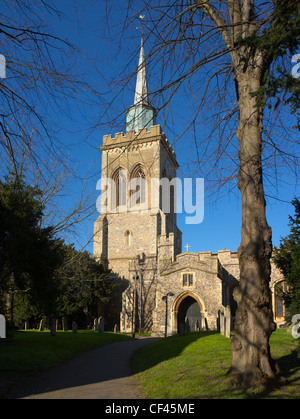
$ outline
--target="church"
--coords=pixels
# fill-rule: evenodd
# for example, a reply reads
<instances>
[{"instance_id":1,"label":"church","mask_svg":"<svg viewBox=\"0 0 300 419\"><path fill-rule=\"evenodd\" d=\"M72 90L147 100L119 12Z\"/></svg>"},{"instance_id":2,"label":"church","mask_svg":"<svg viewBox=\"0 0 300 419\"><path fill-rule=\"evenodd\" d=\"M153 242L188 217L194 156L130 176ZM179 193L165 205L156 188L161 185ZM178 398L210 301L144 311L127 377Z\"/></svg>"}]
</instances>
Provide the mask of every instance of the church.
<instances>
[{"instance_id":1,"label":"church","mask_svg":"<svg viewBox=\"0 0 300 419\"><path fill-rule=\"evenodd\" d=\"M164 189L153 181L168 179L170 183L176 176L178 165L175 152L161 126L156 123L156 112L149 102L148 94L144 47L142 39L137 77L134 104L126 111L126 133L121 132L103 136L101 182L101 205L100 214L94 225L94 256L111 270L115 281L118 285L110 303L103 314L109 325L118 324L120 331L131 333L138 331L151 332L152 336L168 336L186 331L209 330L217 329L218 313L225 307L230 307L231 315L234 321L236 304L233 298L233 291L239 282L239 265L237 253L229 250L220 250L217 254L210 251L195 253L189 251L189 245L185 246L186 251L182 253L182 233L177 226L174 198L174 189L170 188L169 204L167 212L162 204L165 199ZM284 323L284 307L281 301L276 298L275 290L276 286L285 286L282 276L272 263L271 288L274 319L277 324Z\"/></svg>"}]
</instances>

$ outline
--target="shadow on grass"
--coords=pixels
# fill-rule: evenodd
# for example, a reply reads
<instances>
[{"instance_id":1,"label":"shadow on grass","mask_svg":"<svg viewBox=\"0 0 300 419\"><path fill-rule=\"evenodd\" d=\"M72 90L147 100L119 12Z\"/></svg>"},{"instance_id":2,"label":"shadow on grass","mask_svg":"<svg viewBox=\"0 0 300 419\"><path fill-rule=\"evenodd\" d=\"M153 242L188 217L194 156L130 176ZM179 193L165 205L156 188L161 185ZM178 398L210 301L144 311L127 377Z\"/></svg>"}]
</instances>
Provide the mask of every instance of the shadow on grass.
<instances>
[{"instance_id":1,"label":"shadow on grass","mask_svg":"<svg viewBox=\"0 0 300 419\"><path fill-rule=\"evenodd\" d=\"M300 345L291 344L290 348L291 352L276 358L282 379L275 380L268 383L267 387L257 386L257 388L248 390L239 385L233 385L231 378L227 376L225 369L230 366L229 351L229 340L220 339L220 335L216 332L201 332L187 334L183 336L175 336L161 340L142 349L136 354L132 361L132 369L135 374L143 373L155 367L160 363L174 359L172 364L163 366L151 375L145 375L144 382L148 388L143 389L151 398L151 386L149 387L147 383L148 379L153 380L152 387L156 387L156 378L160 389L161 375L166 375L165 383L171 384L176 376L176 359L178 356L178 380L184 376L187 390L191 383L191 392L187 391L187 398L200 399L207 398L234 399L238 398L247 399L271 399L300 398L300 359L298 358L300 353ZM204 364L204 371L198 370L197 374L203 375L205 378L201 389L197 390L194 385L193 378L199 379L193 375L198 360L193 361L189 355L188 363L184 363L180 356L187 346L198 340L204 350L204 360L207 364L207 369ZM225 363L219 368L215 361L219 359ZM201 350L195 353L195 357L201 355ZM174 393L170 391L169 396L173 399ZM192 372L190 380L186 377ZM211 373L207 374L208 369L211 369ZM204 337L209 337L206 342ZM216 367L214 371L214 363Z\"/></svg>"},{"instance_id":2,"label":"shadow on grass","mask_svg":"<svg viewBox=\"0 0 300 419\"><path fill-rule=\"evenodd\" d=\"M275 359L278 371L278 375L276 378L265 383L255 389L245 389L238 385L233 391L233 393L241 395L249 399L300 399L300 394L299 390L300 386L300 341L298 347L288 354Z\"/></svg>"},{"instance_id":3,"label":"shadow on grass","mask_svg":"<svg viewBox=\"0 0 300 419\"><path fill-rule=\"evenodd\" d=\"M100 334L92 332L74 334L70 333L58 333L56 337L51 337L49 332L18 332L13 341L1 347L0 360L0 399L16 399L31 396L38 398L101 398L101 394L109 395L106 390L106 383L111 381L111 386L118 383L119 378L123 379L131 375L129 360L134 352L144 345L157 339L148 338L133 340L126 336L105 332ZM1 371L1 361L3 366ZM26 369L21 368L25 365Z\"/></svg>"},{"instance_id":4,"label":"shadow on grass","mask_svg":"<svg viewBox=\"0 0 300 419\"><path fill-rule=\"evenodd\" d=\"M260 398L274 398L278 399L287 398L300 398L299 390L300 386L300 361L299 357L300 351L300 344L297 349L293 350L290 354L283 356L277 359L276 362L279 368L279 379L270 382L268 386L263 390L253 395L253 397Z\"/></svg>"},{"instance_id":5,"label":"shadow on grass","mask_svg":"<svg viewBox=\"0 0 300 419\"><path fill-rule=\"evenodd\" d=\"M181 354L184 349L192 343L200 339L213 335L218 335L217 331L206 331L204 332L197 332L189 333L182 335L175 335L171 337L166 338L153 343L142 349L138 352L132 360L132 367L134 374L137 374L144 371L149 369L162 362L175 358Z\"/></svg>"}]
</instances>

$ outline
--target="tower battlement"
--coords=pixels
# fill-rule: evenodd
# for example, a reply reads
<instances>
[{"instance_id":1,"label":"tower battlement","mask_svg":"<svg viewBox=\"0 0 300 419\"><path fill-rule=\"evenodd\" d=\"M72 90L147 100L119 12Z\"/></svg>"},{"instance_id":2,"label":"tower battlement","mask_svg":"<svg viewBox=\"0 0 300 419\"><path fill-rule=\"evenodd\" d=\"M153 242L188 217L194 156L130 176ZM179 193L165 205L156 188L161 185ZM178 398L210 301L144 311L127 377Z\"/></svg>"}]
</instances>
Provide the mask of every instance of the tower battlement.
<instances>
[{"instance_id":1,"label":"tower battlement","mask_svg":"<svg viewBox=\"0 0 300 419\"><path fill-rule=\"evenodd\" d=\"M147 140L151 140L155 137L163 137L167 141L166 137L162 130L160 125L154 125L156 126L151 126L149 132L146 128L140 129L138 133L134 131L130 131L125 134L122 132L116 133L114 138L111 134L103 136L103 146L116 146L117 144L130 142L131 143L135 141Z\"/></svg>"},{"instance_id":2,"label":"tower battlement","mask_svg":"<svg viewBox=\"0 0 300 419\"><path fill-rule=\"evenodd\" d=\"M161 142L176 166L177 169L179 166L176 159L176 154L168 140L160 125L155 125L150 127L150 130L145 129L147 128L140 129L138 133L134 131L129 131L125 134L122 132L116 133L114 137L111 134L103 136L103 146L100 147L101 151L116 149L126 147L129 149L133 146L136 147L140 145L148 143L154 141L159 141Z\"/></svg>"}]
</instances>

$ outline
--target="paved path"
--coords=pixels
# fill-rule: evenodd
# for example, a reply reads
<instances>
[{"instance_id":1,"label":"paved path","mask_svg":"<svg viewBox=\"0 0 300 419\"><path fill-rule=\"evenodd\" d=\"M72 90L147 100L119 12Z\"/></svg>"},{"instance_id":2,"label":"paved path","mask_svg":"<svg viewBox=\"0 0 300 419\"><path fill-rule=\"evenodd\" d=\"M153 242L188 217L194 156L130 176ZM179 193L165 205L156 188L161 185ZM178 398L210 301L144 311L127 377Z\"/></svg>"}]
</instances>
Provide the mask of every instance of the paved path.
<instances>
[{"instance_id":1,"label":"paved path","mask_svg":"<svg viewBox=\"0 0 300 419\"><path fill-rule=\"evenodd\" d=\"M137 385L131 374L130 361L134 353L144 346L158 340L158 338L140 338L134 341L127 341L110 344L79 355L60 366L48 372L44 372L35 377L31 377L19 384L23 390L23 395L16 385L14 398L39 399L138 399L139 395Z\"/></svg>"}]
</instances>

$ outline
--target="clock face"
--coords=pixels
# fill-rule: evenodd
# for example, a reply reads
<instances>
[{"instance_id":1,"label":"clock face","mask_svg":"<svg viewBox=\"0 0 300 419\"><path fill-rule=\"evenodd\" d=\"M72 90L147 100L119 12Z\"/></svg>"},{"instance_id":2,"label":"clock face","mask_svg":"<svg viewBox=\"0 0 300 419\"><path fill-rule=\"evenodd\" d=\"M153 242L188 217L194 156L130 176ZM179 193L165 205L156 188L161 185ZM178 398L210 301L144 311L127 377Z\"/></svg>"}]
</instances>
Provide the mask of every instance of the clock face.
<instances>
[{"instance_id":1,"label":"clock face","mask_svg":"<svg viewBox=\"0 0 300 419\"><path fill-rule=\"evenodd\" d=\"M171 173L170 168L170 163L168 158L165 163L165 168L167 173L167 177L171 178L170 177Z\"/></svg>"}]
</instances>

